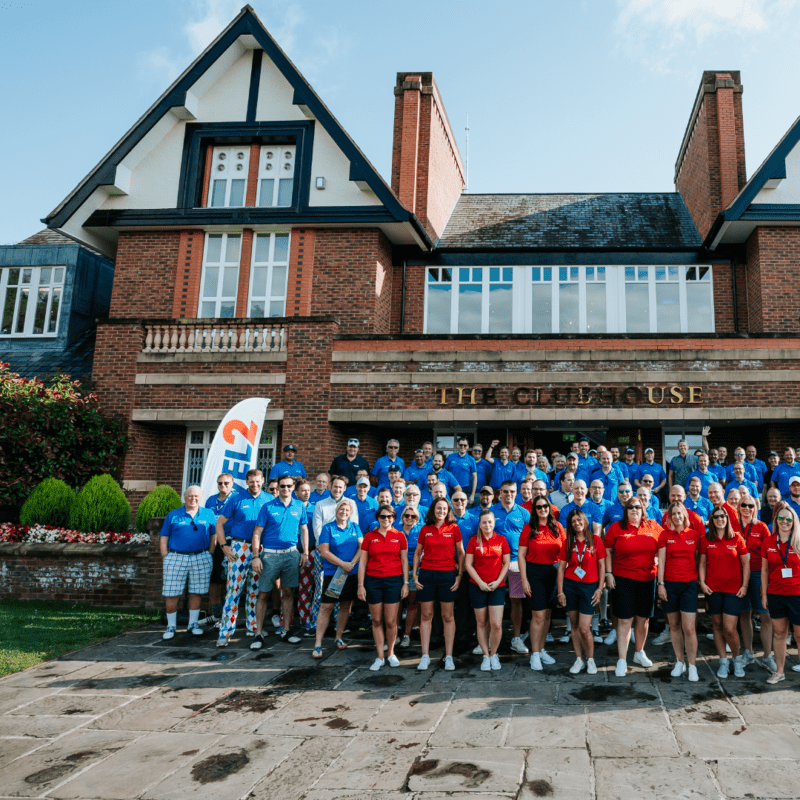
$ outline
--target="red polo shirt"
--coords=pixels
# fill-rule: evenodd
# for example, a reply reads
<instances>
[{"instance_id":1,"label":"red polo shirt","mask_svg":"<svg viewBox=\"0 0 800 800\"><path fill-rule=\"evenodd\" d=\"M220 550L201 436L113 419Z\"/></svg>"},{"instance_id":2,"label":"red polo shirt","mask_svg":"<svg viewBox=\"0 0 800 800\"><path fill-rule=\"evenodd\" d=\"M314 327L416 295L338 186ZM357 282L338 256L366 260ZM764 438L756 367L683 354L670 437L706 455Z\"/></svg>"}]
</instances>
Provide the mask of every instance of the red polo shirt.
<instances>
[{"instance_id":1,"label":"red polo shirt","mask_svg":"<svg viewBox=\"0 0 800 800\"><path fill-rule=\"evenodd\" d=\"M658 538L662 530L661 526L646 518L638 529L630 526L626 529L622 528L620 522L611 523L604 539L606 550L612 553L612 573L617 576L643 581L653 579L656 574L656 565L655 561L658 549Z\"/></svg>"},{"instance_id":2,"label":"red polo shirt","mask_svg":"<svg viewBox=\"0 0 800 800\"><path fill-rule=\"evenodd\" d=\"M360 548L368 553L368 557L366 569L366 574L371 577L394 577L402 574L401 552L408 549L408 545L405 534L390 527L385 537L376 529L365 534Z\"/></svg>"},{"instance_id":3,"label":"red polo shirt","mask_svg":"<svg viewBox=\"0 0 800 800\"><path fill-rule=\"evenodd\" d=\"M705 536L701 542L701 555L707 556L706 583L714 592L737 593L742 586L742 567L740 556L747 554L747 547L742 537L737 533L734 538L710 541Z\"/></svg>"},{"instance_id":4,"label":"red polo shirt","mask_svg":"<svg viewBox=\"0 0 800 800\"><path fill-rule=\"evenodd\" d=\"M532 529L530 525L526 525L521 532L519 543L520 547L527 546L526 561L531 563L550 564L557 563L561 549L566 540L566 536L563 527L556 521L557 536L554 536L551 530L546 525L538 527L538 535L532 536Z\"/></svg>"},{"instance_id":5,"label":"red polo shirt","mask_svg":"<svg viewBox=\"0 0 800 800\"><path fill-rule=\"evenodd\" d=\"M502 569L504 555L510 555L510 547L507 540L504 536L495 533L489 539L481 532L481 548L477 547L477 535L472 537L468 543L466 553L473 556L473 567L483 582L488 583L497 579ZM475 580L470 577L470 582L476 584ZM505 580L500 585L505 585Z\"/></svg>"},{"instance_id":6,"label":"red polo shirt","mask_svg":"<svg viewBox=\"0 0 800 800\"><path fill-rule=\"evenodd\" d=\"M420 565L422 569L438 571L453 571L458 567L455 558L455 545L463 539L457 523L445 523L441 528L431 525L424 525L418 534L417 549L422 548L423 553Z\"/></svg>"},{"instance_id":7,"label":"red polo shirt","mask_svg":"<svg viewBox=\"0 0 800 800\"><path fill-rule=\"evenodd\" d=\"M768 594L785 595L800 595L800 558L790 547L785 565L781 554L787 555L785 543L780 544L777 535L771 535L764 540L761 550L761 555L767 561L768 569ZM784 578L781 573L785 566L792 569L792 574L791 578ZM779 543L781 551L778 550Z\"/></svg>"},{"instance_id":8,"label":"red polo shirt","mask_svg":"<svg viewBox=\"0 0 800 800\"><path fill-rule=\"evenodd\" d=\"M597 584L599 580L598 562L606 557L607 552L602 540L598 537L594 537L594 552L586 549L586 543L576 541L568 557L567 550L567 544L565 539L559 554L559 561L567 562L565 573L565 578L578 582L590 584ZM577 577L574 570L580 566L586 574L581 578Z\"/></svg>"},{"instance_id":9,"label":"red polo shirt","mask_svg":"<svg viewBox=\"0 0 800 800\"><path fill-rule=\"evenodd\" d=\"M700 543L705 534L705 528L701 537L693 527L689 527L679 533L669 528L664 528L659 536L658 545L659 549L666 548L664 581L687 582L698 580L697 563L696 558L700 548Z\"/></svg>"}]
</instances>

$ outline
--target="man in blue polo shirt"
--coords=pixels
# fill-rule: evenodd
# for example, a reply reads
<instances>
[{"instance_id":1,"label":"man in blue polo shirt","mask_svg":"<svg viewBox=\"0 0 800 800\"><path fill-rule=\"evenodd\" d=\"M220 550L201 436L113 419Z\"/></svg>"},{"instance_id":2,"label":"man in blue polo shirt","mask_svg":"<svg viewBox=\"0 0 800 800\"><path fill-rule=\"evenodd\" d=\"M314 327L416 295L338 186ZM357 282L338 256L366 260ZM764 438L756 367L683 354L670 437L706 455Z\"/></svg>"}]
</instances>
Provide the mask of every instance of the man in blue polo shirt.
<instances>
[{"instance_id":1,"label":"man in blue polo shirt","mask_svg":"<svg viewBox=\"0 0 800 800\"><path fill-rule=\"evenodd\" d=\"M702 496L703 483L696 473L690 478L687 486L688 492L684 502L687 509L693 511L706 522L713 508L712 503L707 498ZM708 488L706 485L706 493Z\"/></svg>"},{"instance_id":2,"label":"man in blue polo shirt","mask_svg":"<svg viewBox=\"0 0 800 800\"><path fill-rule=\"evenodd\" d=\"M617 497L609 507L605 510L602 521L603 530L606 530L612 523L620 521L624 515L624 504L628 502L633 495L633 491L631 483L627 481L623 481L618 484L617 491Z\"/></svg>"},{"instance_id":3,"label":"man in blue polo shirt","mask_svg":"<svg viewBox=\"0 0 800 800\"><path fill-rule=\"evenodd\" d=\"M590 454L591 445L588 439L584 437L578 441L578 462L579 472L583 472L580 477L587 481L593 470L599 463L598 459Z\"/></svg>"},{"instance_id":4,"label":"man in blue polo shirt","mask_svg":"<svg viewBox=\"0 0 800 800\"><path fill-rule=\"evenodd\" d=\"M760 492L763 492L764 486L764 477L768 469L767 464L763 461L757 458L757 451L755 447L751 445L746 448L746 463L753 467L758 476L758 487Z\"/></svg>"},{"instance_id":5,"label":"man in blue polo shirt","mask_svg":"<svg viewBox=\"0 0 800 800\"><path fill-rule=\"evenodd\" d=\"M240 595L249 576L248 588L246 629L249 635L254 635L256 630L256 609L259 593L257 575L251 572L253 531L261 509L273 497L262 491L264 479L261 469L251 469L246 474L247 491L229 500L216 522L217 546L221 547L228 563L227 588L217 647L227 646L229 639L235 631ZM230 543L226 542L225 524L230 520Z\"/></svg>"},{"instance_id":6,"label":"man in blue polo shirt","mask_svg":"<svg viewBox=\"0 0 800 800\"><path fill-rule=\"evenodd\" d=\"M457 442L457 453L451 453L444 463L444 469L451 473L460 487L467 496L469 505L474 503L477 486L477 469L475 459L468 453L469 443L465 437L460 437Z\"/></svg>"},{"instance_id":7,"label":"man in blue polo shirt","mask_svg":"<svg viewBox=\"0 0 800 800\"><path fill-rule=\"evenodd\" d=\"M385 486L390 486L388 471L391 466L398 466L401 476L405 469L405 462L398 456L399 446L399 441L395 439L390 439L386 446L387 454L376 460L372 470L372 476L376 478L376 487L381 488Z\"/></svg>"},{"instance_id":8,"label":"man in blue polo shirt","mask_svg":"<svg viewBox=\"0 0 800 800\"><path fill-rule=\"evenodd\" d=\"M693 478L697 478L701 485L700 493L701 497L707 499L708 495L708 486L712 483L717 481L717 474L710 469L710 462L709 455L705 453L701 453L697 458L698 466L688 477L685 488L688 492L689 483Z\"/></svg>"},{"instance_id":9,"label":"man in blue polo shirt","mask_svg":"<svg viewBox=\"0 0 800 800\"><path fill-rule=\"evenodd\" d=\"M209 509L201 506L202 492L200 486L189 486L185 493L183 507L168 512L160 532L160 549L163 560L162 594L165 598L167 627L162 639L172 639L176 631L178 602L188 579L188 599L189 619L187 631L195 635L203 635L203 630L199 625L199 614L201 595L208 592L212 565L212 554L217 516Z\"/></svg>"},{"instance_id":10,"label":"man in blue polo shirt","mask_svg":"<svg viewBox=\"0 0 800 800\"><path fill-rule=\"evenodd\" d=\"M492 466L483 456L483 447L477 442L472 448L472 454L476 463L477 481L478 493L484 486L488 486L491 478Z\"/></svg>"},{"instance_id":11,"label":"man in blue polo shirt","mask_svg":"<svg viewBox=\"0 0 800 800\"><path fill-rule=\"evenodd\" d=\"M352 498L357 508L359 525L363 517L364 519L371 512L373 517L379 506L377 500L369 495L369 491L371 487L369 477L363 476L356 481L356 495ZM347 496L347 490L344 495Z\"/></svg>"},{"instance_id":12,"label":"man in blue polo shirt","mask_svg":"<svg viewBox=\"0 0 800 800\"><path fill-rule=\"evenodd\" d=\"M506 446L499 448L498 457L492 457L491 453L495 452L499 445L499 440L493 440L486 454L486 459L492 466L492 470L490 478L490 485L497 495L504 481L513 480L516 470L516 466L513 462L509 460L509 448Z\"/></svg>"},{"instance_id":13,"label":"man in blue polo shirt","mask_svg":"<svg viewBox=\"0 0 800 800\"><path fill-rule=\"evenodd\" d=\"M590 486L595 480L599 480L603 487L603 496L606 498L615 498L617 486L623 478L621 468L614 467L612 456L610 451L605 450L599 453L599 465L590 473Z\"/></svg>"},{"instance_id":14,"label":"man in blue polo shirt","mask_svg":"<svg viewBox=\"0 0 800 800\"><path fill-rule=\"evenodd\" d=\"M405 469L402 476L408 485L412 483L419 484L420 480L425 478L430 469L430 465L426 462L422 448L416 448L414 455L414 461L409 465Z\"/></svg>"},{"instance_id":15,"label":"man in blue polo shirt","mask_svg":"<svg viewBox=\"0 0 800 800\"><path fill-rule=\"evenodd\" d=\"M736 461L732 466L732 475L725 487L725 497L727 498L729 492L742 486L746 488L751 496L757 501L760 496L756 483L752 480L745 477L745 464L740 461Z\"/></svg>"},{"instance_id":16,"label":"man in blue polo shirt","mask_svg":"<svg viewBox=\"0 0 800 800\"><path fill-rule=\"evenodd\" d=\"M744 468L744 478L748 481L752 481L758 488L759 479L759 475L754 466L746 461L746 451L741 447L734 448L734 461L726 469L726 478L729 483L734 477L734 471L736 464L742 464Z\"/></svg>"},{"instance_id":17,"label":"man in blue polo shirt","mask_svg":"<svg viewBox=\"0 0 800 800\"><path fill-rule=\"evenodd\" d=\"M517 484L518 492L521 492L521 485L524 480L528 478L531 480L540 480L544 481L546 485L549 485L549 479L546 472L541 471L536 465L537 459L537 453L533 450L528 450L525 455L524 460L517 465L513 478Z\"/></svg>"},{"instance_id":18,"label":"man in blue polo shirt","mask_svg":"<svg viewBox=\"0 0 800 800\"><path fill-rule=\"evenodd\" d=\"M606 513L613 505L613 501L605 499L605 488L602 482L597 476L597 472L594 472L595 476L589 488L589 498L592 503L597 506L600 511L601 521L602 528L602 521ZM614 493L619 485L618 483L614 485Z\"/></svg>"},{"instance_id":19,"label":"man in blue polo shirt","mask_svg":"<svg viewBox=\"0 0 800 800\"><path fill-rule=\"evenodd\" d=\"M588 499L588 494L587 485L584 480L580 479L574 482L572 487L573 501L565 505L559 512L559 519L562 525L566 526L569 513L574 509L583 511L592 526L592 531L595 536L601 536L603 515L599 507Z\"/></svg>"},{"instance_id":20,"label":"man in blue polo shirt","mask_svg":"<svg viewBox=\"0 0 800 800\"><path fill-rule=\"evenodd\" d=\"M288 475L294 478L306 478L306 472L302 463L295 460L297 449L293 444L288 444L283 447L283 459L275 464L271 469L268 478L269 480L278 479L284 475Z\"/></svg>"},{"instance_id":21,"label":"man in blue polo shirt","mask_svg":"<svg viewBox=\"0 0 800 800\"><path fill-rule=\"evenodd\" d=\"M314 504L330 496L329 485L330 480L327 473L319 473L315 479L315 490L310 493L309 501Z\"/></svg>"},{"instance_id":22,"label":"man in blue polo shirt","mask_svg":"<svg viewBox=\"0 0 800 800\"><path fill-rule=\"evenodd\" d=\"M282 642L299 643L300 638L291 634L294 599L294 590L299 586L299 569L309 561L308 517L304 504L292 496L294 481L290 476L284 475L278 480L279 495L261 507L253 534L253 550L258 553L253 559L253 571L260 576L259 581L260 594L257 606L257 624L256 637L250 649L260 649L264 642L262 629L266 608L266 598L276 581L280 579L283 626L276 631ZM302 553L298 555L298 544L302 545Z\"/></svg>"},{"instance_id":23,"label":"man in blue polo shirt","mask_svg":"<svg viewBox=\"0 0 800 800\"><path fill-rule=\"evenodd\" d=\"M725 466L719 462L719 454L717 448L711 448L708 450L709 462L709 470L717 476L717 482L720 482L724 486L727 475Z\"/></svg>"},{"instance_id":24,"label":"man in blue polo shirt","mask_svg":"<svg viewBox=\"0 0 800 800\"><path fill-rule=\"evenodd\" d=\"M669 467L669 484L670 488L676 484L683 487L686 483L690 475L698 466L698 461L696 456L689 453L689 444L684 440L679 440L678 445L679 455L674 457L670 462Z\"/></svg>"},{"instance_id":25,"label":"man in blue polo shirt","mask_svg":"<svg viewBox=\"0 0 800 800\"><path fill-rule=\"evenodd\" d=\"M444 458L442 454L437 452L433 457L431 468L425 476L425 484L420 486L421 489L430 488L428 477L430 474L434 474L438 482L442 483L448 488L448 494L450 494L460 487L458 480L449 471L444 468Z\"/></svg>"},{"instance_id":26,"label":"man in blue polo shirt","mask_svg":"<svg viewBox=\"0 0 800 800\"><path fill-rule=\"evenodd\" d=\"M655 452L653 448L646 448L644 452L645 460L638 468L638 476L635 482L637 487L643 485L641 481L643 476L646 474L652 475L654 483L651 493L657 496L666 484L667 480L667 476L662 466L654 461Z\"/></svg>"},{"instance_id":27,"label":"man in blue polo shirt","mask_svg":"<svg viewBox=\"0 0 800 800\"><path fill-rule=\"evenodd\" d=\"M786 447L784 455L784 461L776 467L773 471L771 479L771 485L779 490L783 499L788 499L790 495L789 488L789 482L790 478L796 475L800 476L800 463L795 460L795 450L791 447Z\"/></svg>"},{"instance_id":28,"label":"man in blue polo shirt","mask_svg":"<svg viewBox=\"0 0 800 800\"><path fill-rule=\"evenodd\" d=\"M638 468L639 466L635 460L635 449L630 447L625 449L624 460L619 462L619 466L623 472L624 477L634 486L634 482L638 477Z\"/></svg>"}]
</instances>

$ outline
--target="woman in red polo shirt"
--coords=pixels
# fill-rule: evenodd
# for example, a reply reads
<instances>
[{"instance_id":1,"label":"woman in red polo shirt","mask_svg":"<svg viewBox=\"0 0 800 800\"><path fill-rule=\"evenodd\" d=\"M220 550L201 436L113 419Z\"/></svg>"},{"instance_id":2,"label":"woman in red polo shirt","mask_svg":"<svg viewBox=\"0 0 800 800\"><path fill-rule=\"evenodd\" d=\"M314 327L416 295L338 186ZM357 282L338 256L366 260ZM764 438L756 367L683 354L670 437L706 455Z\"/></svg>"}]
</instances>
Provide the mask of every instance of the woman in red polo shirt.
<instances>
[{"instance_id":1,"label":"woman in red polo shirt","mask_svg":"<svg viewBox=\"0 0 800 800\"><path fill-rule=\"evenodd\" d=\"M688 679L692 682L699 681L696 660L698 645L696 629L696 619L698 608L698 576L697 565L700 549L701 536L692 526L686 509L682 502L671 502L662 520L664 527L658 539L658 594L662 602L662 609L666 615L677 663L670 674L677 678L687 671L686 662L688 662Z\"/></svg>"},{"instance_id":2,"label":"woman in red polo shirt","mask_svg":"<svg viewBox=\"0 0 800 800\"><path fill-rule=\"evenodd\" d=\"M435 598L439 600L444 631L445 647L444 669L450 671L456 668L452 657L455 634L454 605L465 558L461 532L447 500L439 497L429 508L425 518L426 523L419 532L413 563L413 578L417 588L417 600L420 606L420 632L422 656L417 670L426 670L430 664L429 649Z\"/></svg>"},{"instance_id":3,"label":"woman in red polo shirt","mask_svg":"<svg viewBox=\"0 0 800 800\"><path fill-rule=\"evenodd\" d=\"M587 674L597 674L597 669L594 659L594 641L591 625L595 607L599 604L602 591L601 585L604 581L606 550L601 539L593 535L591 526L585 514L578 509L572 509L566 519L566 538L559 554L557 581L557 598L560 605L566 607L570 618L573 644L576 652L576 660L569 672L576 675L586 666ZM585 664L583 658L584 653L586 657Z\"/></svg>"},{"instance_id":4,"label":"woman in red polo shirt","mask_svg":"<svg viewBox=\"0 0 800 800\"><path fill-rule=\"evenodd\" d=\"M785 503L778 503L774 511L773 535L767 538L762 545L761 590L762 605L767 606L773 623L776 670L766 681L772 685L785 679L784 671L786 651L786 640L791 624L796 641L800 641L800 522L794 510Z\"/></svg>"},{"instance_id":5,"label":"woman in red polo shirt","mask_svg":"<svg viewBox=\"0 0 800 800\"><path fill-rule=\"evenodd\" d=\"M545 652L544 645L556 596L557 565L562 546L566 540L563 527L554 519L549 501L546 497L535 497L531 522L522 529L519 541L518 561L526 567L520 570L520 575L523 592L528 596L532 617L530 627L531 654L530 665L532 670L541 671L544 664L554 664L555 660Z\"/></svg>"},{"instance_id":6,"label":"woman in red polo shirt","mask_svg":"<svg viewBox=\"0 0 800 800\"><path fill-rule=\"evenodd\" d=\"M400 600L408 595L408 545L405 535L391 526L396 516L392 505L384 504L379 507L376 514L379 527L365 534L362 541L358 575L358 598L368 604L377 656L370 669L377 672L384 664L384 641L388 646L387 658L391 667L399 667L399 661L394 653L397 636L397 622Z\"/></svg>"},{"instance_id":7,"label":"woman in red polo shirt","mask_svg":"<svg viewBox=\"0 0 800 800\"><path fill-rule=\"evenodd\" d=\"M484 510L480 512L478 532L469 541L466 552L465 568L470 577L469 592L476 619L478 641L483 654L482 671L501 670L501 665L497 654L502 634L502 623L505 598L505 579L510 563L510 548L506 537L495 533L495 516L491 510ZM487 638L487 615L490 629Z\"/></svg>"},{"instance_id":8,"label":"woman in red polo shirt","mask_svg":"<svg viewBox=\"0 0 800 800\"><path fill-rule=\"evenodd\" d=\"M721 678L728 678L730 663L726 653L726 643L730 648L734 661L734 673L736 677L744 677L744 663L739 654L739 638L737 627L739 616L751 609L748 595L750 568L748 551L742 536L735 532L728 514L723 508L714 508L710 514L708 534L701 542L700 558L698 568L700 589L707 595L707 608L712 618L714 641L720 660L717 676Z\"/></svg>"},{"instance_id":9,"label":"woman in red polo shirt","mask_svg":"<svg viewBox=\"0 0 800 800\"><path fill-rule=\"evenodd\" d=\"M767 607L761 603L761 575L762 559L761 552L763 543L771 534L766 524L757 519L756 500L748 494L743 496L738 509L742 535L750 557L749 599L753 609L740 617L742 639L745 650L744 655L744 665L755 660L753 645L753 634L752 617L754 612L760 615L760 636L764 654L764 665L772 672L776 672L776 662L772 653L773 641L772 623Z\"/></svg>"},{"instance_id":10,"label":"woman in red polo shirt","mask_svg":"<svg viewBox=\"0 0 800 800\"><path fill-rule=\"evenodd\" d=\"M632 497L625 505L622 519L609 526L604 542L607 553L606 564L606 581L608 588L613 590L613 606L618 623L617 632L618 658L615 675L621 678L627 674L627 652L632 626L635 633L635 645L634 662L643 667L651 667L652 663L644 652L649 626L649 619L653 612L655 596L656 558L661 526L646 517L642 502L638 497Z\"/></svg>"}]
</instances>

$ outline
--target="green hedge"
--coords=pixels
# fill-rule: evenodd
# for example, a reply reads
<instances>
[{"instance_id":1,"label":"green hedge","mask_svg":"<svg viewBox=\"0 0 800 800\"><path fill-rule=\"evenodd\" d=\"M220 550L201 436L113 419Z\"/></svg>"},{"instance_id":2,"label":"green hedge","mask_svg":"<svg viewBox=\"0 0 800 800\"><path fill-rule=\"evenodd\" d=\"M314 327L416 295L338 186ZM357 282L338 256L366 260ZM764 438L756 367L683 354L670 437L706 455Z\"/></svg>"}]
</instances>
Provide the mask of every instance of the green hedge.
<instances>
[{"instance_id":1,"label":"green hedge","mask_svg":"<svg viewBox=\"0 0 800 800\"><path fill-rule=\"evenodd\" d=\"M84 532L100 532L107 531L124 532L129 529L131 518L131 507L119 484L108 474L93 476L79 492L72 507L69 523L70 528Z\"/></svg>"},{"instance_id":2,"label":"green hedge","mask_svg":"<svg viewBox=\"0 0 800 800\"><path fill-rule=\"evenodd\" d=\"M20 523L27 526L42 525L57 527L66 527L69 523L71 510L76 497L75 493L64 481L54 478L46 478L34 488L20 511Z\"/></svg>"},{"instance_id":3,"label":"green hedge","mask_svg":"<svg viewBox=\"0 0 800 800\"><path fill-rule=\"evenodd\" d=\"M182 501L179 495L171 486L163 485L156 487L145 496L138 508L135 523L136 530L146 533L148 521L154 517L164 517L169 511L182 507Z\"/></svg>"}]
</instances>

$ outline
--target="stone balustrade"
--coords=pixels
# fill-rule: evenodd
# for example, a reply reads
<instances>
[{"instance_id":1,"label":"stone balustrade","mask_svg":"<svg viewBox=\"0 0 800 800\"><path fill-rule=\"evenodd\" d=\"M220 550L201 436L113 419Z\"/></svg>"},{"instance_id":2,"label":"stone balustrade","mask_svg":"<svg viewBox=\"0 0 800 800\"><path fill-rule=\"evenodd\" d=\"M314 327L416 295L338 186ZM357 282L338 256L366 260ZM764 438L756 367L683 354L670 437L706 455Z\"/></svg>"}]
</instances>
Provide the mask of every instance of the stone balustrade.
<instances>
[{"instance_id":1,"label":"stone balustrade","mask_svg":"<svg viewBox=\"0 0 800 800\"><path fill-rule=\"evenodd\" d=\"M193 320L182 320L167 322L145 322L145 345L142 352L156 354L181 353L229 353L234 352L265 353L286 351L286 326L268 321L259 322L254 320L238 321L224 319Z\"/></svg>"}]
</instances>

